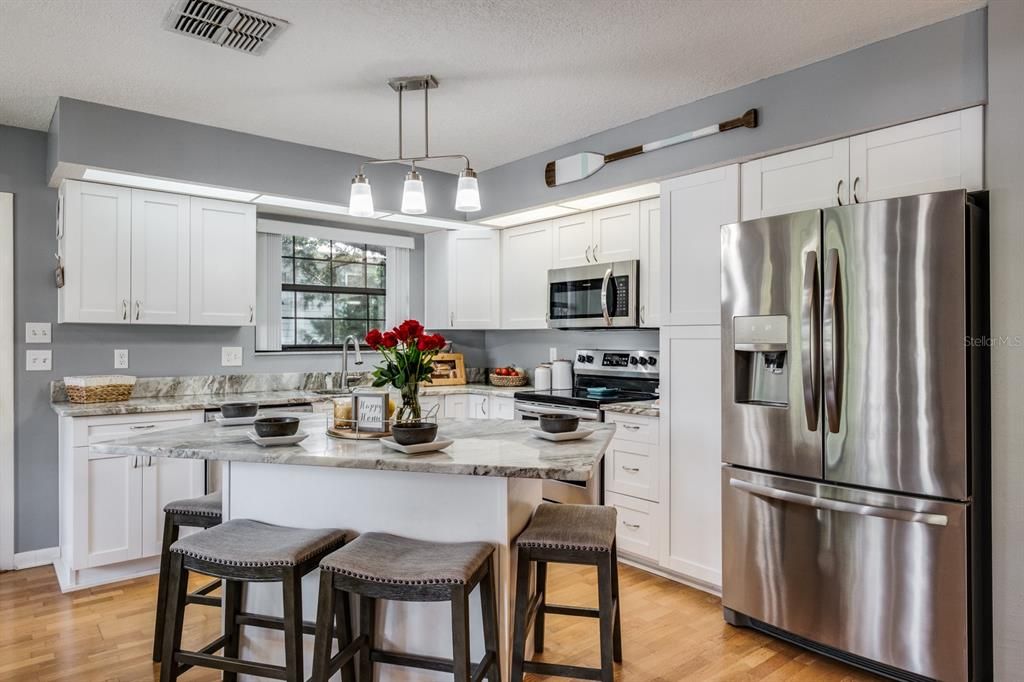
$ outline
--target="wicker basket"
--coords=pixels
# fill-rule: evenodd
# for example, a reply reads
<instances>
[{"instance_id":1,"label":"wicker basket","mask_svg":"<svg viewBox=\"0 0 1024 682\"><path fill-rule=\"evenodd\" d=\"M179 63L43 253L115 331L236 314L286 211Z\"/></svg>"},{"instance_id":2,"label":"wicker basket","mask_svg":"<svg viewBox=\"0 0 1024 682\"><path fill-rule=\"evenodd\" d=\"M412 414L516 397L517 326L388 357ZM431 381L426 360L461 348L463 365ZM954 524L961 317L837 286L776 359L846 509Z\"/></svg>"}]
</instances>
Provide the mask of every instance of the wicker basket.
<instances>
[{"instance_id":1,"label":"wicker basket","mask_svg":"<svg viewBox=\"0 0 1024 682\"><path fill-rule=\"evenodd\" d=\"M68 400L75 403L89 403L123 401L131 397L136 377L128 375L104 375L102 376L91 376L65 377L64 381Z\"/></svg>"},{"instance_id":2,"label":"wicker basket","mask_svg":"<svg viewBox=\"0 0 1024 682\"><path fill-rule=\"evenodd\" d=\"M489 377L490 384L499 387L521 387L527 385L529 377L525 374L516 376L503 376L491 373Z\"/></svg>"}]
</instances>

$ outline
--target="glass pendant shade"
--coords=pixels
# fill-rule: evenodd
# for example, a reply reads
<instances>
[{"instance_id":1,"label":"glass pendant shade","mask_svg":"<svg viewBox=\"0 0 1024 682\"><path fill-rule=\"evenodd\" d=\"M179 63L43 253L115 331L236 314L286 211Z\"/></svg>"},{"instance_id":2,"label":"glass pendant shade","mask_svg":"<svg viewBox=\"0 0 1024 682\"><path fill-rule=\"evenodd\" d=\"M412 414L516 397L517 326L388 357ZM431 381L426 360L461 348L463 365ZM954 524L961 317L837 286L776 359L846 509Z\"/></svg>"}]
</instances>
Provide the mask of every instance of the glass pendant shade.
<instances>
[{"instance_id":1,"label":"glass pendant shade","mask_svg":"<svg viewBox=\"0 0 1024 682\"><path fill-rule=\"evenodd\" d=\"M455 210L462 212L472 212L479 211L481 207L477 176L475 172L470 168L465 168L459 175L455 205Z\"/></svg>"},{"instance_id":2,"label":"glass pendant shade","mask_svg":"<svg viewBox=\"0 0 1024 682\"><path fill-rule=\"evenodd\" d=\"M423 182L419 174L414 170L408 173L405 180L402 201L401 212L408 214L422 214L426 213L426 206L424 188Z\"/></svg>"},{"instance_id":3,"label":"glass pendant shade","mask_svg":"<svg viewBox=\"0 0 1024 682\"><path fill-rule=\"evenodd\" d=\"M374 213L373 199L369 182L362 174L358 174L352 180L349 205L349 214L358 217L373 217Z\"/></svg>"}]
</instances>

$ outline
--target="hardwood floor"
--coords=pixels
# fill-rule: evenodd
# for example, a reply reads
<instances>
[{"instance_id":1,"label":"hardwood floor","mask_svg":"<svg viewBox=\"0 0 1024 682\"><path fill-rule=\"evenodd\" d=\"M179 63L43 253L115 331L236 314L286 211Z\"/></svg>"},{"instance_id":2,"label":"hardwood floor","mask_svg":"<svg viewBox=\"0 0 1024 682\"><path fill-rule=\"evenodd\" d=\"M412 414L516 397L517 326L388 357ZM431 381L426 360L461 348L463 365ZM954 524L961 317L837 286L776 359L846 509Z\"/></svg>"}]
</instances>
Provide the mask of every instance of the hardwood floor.
<instances>
[{"instance_id":1,"label":"hardwood floor","mask_svg":"<svg viewBox=\"0 0 1024 682\"><path fill-rule=\"evenodd\" d=\"M57 680L127 682L158 679L158 667L150 661L156 578L150 577L62 595L50 566L0 574L0 681L47 682ZM624 661L616 676L617 682L643 682L788 680L818 682L874 680L872 676L757 633L728 626L722 620L718 598L627 566L621 568L622 614ZM549 615L544 659L580 665L596 665L599 659L597 623L593 620ZM596 606L595 570L585 567L552 566L549 575L552 602ZM191 605L188 610L184 638L186 648L204 644L220 632L219 610ZM215 671L192 670L181 678L193 682L220 679ZM526 676L532 682L554 678Z\"/></svg>"}]
</instances>

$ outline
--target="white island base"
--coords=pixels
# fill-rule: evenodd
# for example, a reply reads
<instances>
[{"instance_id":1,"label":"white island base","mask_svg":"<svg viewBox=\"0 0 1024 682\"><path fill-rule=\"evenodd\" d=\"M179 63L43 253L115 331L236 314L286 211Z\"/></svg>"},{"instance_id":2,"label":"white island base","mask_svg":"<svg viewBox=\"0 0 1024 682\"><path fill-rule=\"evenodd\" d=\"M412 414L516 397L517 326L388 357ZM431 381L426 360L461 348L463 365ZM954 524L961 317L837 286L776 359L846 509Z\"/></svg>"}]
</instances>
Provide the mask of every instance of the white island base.
<instances>
[{"instance_id":1,"label":"white island base","mask_svg":"<svg viewBox=\"0 0 1024 682\"><path fill-rule=\"evenodd\" d=\"M372 470L310 466L288 466L232 461L225 467L224 518L247 518L281 525L310 528L341 528L357 532L380 531L431 541L485 541L495 544L498 611L503 678L508 679L510 660L512 587L515 581L511 544L541 501L541 480L535 479ZM449 603L404 603L380 601L375 646L385 649L450 658L453 650ZM283 633L254 627L242 627L242 658L284 665ZM248 584L244 608L251 612L280 616L282 611L280 583ZM378 681L451 680L450 674L376 664ZM471 598L472 662L476 663L484 656L479 591L475 589ZM319 573L313 570L303 581L303 608L306 621L315 620ZM313 638L306 635L304 663L306 679L311 673Z\"/></svg>"}]
</instances>

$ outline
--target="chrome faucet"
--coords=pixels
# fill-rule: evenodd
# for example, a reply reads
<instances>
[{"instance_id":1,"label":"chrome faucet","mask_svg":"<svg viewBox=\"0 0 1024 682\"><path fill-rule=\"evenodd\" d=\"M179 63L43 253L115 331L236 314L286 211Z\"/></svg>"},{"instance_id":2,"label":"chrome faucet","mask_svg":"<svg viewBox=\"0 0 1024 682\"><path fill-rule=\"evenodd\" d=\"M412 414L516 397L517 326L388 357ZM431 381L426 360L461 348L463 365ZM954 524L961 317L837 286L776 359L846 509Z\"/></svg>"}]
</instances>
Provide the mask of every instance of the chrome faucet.
<instances>
[{"instance_id":1,"label":"chrome faucet","mask_svg":"<svg viewBox=\"0 0 1024 682\"><path fill-rule=\"evenodd\" d=\"M355 359L354 364L359 365L363 364L359 342L354 335L349 335L344 340L342 346L341 390L348 391L348 352L349 342L351 341L355 351Z\"/></svg>"}]
</instances>

